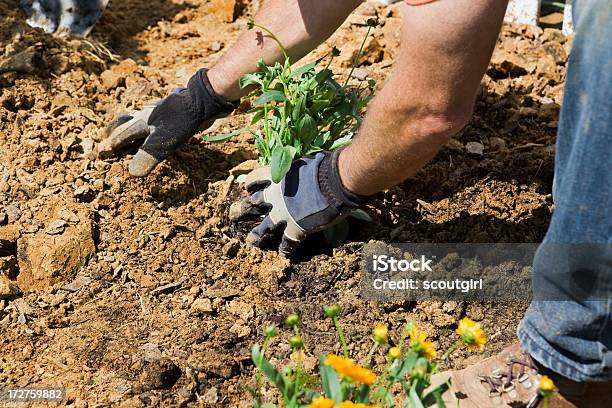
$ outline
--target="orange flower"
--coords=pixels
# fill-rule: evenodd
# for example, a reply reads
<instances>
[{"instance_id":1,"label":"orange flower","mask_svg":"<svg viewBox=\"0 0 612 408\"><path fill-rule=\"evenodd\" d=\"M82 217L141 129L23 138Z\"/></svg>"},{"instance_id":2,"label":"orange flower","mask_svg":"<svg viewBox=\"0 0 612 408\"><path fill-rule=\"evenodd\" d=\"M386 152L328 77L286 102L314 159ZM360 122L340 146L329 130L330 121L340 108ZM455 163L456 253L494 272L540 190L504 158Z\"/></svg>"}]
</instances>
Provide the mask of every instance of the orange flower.
<instances>
[{"instance_id":1,"label":"orange flower","mask_svg":"<svg viewBox=\"0 0 612 408\"><path fill-rule=\"evenodd\" d=\"M378 408L378 406L372 405L367 405L360 403L354 403L350 401L345 401L341 403L340 408Z\"/></svg>"},{"instance_id":2,"label":"orange flower","mask_svg":"<svg viewBox=\"0 0 612 408\"><path fill-rule=\"evenodd\" d=\"M319 397L314 400L311 403L308 407L309 408L333 408L335 405L335 401L333 400L322 397Z\"/></svg>"},{"instance_id":3,"label":"orange flower","mask_svg":"<svg viewBox=\"0 0 612 408\"><path fill-rule=\"evenodd\" d=\"M354 363L351 360L334 355L328 355L325 363L334 368L335 371L342 376L347 377L354 381L368 385L370 385L376 381L377 377L373 372Z\"/></svg>"}]
</instances>

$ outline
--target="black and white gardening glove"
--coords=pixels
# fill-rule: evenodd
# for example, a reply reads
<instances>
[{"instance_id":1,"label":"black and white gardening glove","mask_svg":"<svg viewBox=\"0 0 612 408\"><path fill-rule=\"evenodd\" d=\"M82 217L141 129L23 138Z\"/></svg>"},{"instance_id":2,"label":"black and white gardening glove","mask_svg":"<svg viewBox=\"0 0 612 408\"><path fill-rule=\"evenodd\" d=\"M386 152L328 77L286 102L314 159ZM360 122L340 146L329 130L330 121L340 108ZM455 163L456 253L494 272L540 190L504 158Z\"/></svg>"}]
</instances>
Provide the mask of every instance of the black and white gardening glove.
<instances>
[{"instance_id":1,"label":"black and white gardening glove","mask_svg":"<svg viewBox=\"0 0 612 408\"><path fill-rule=\"evenodd\" d=\"M246 179L246 188L252 195L232 205L230 209L230 219L237 220L251 216L265 215L261 223L248 234L246 241L248 245L260 246L264 240L275 234L282 235L279 252L284 255L288 255L310 234L324 230L347 216L349 212L364 204L365 199L348 191L341 183L337 164L339 151L318 153L312 157L305 157L295 161L286 176L278 183L272 183L271 170L268 166L259 168L251 172Z\"/></svg>"},{"instance_id":2,"label":"black and white gardening glove","mask_svg":"<svg viewBox=\"0 0 612 408\"><path fill-rule=\"evenodd\" d=\"M129 166L129 171L133 176L142 177L147 175L161 162L199 131L210 127L215 120L228 115L239 106L239 101L228 101L221 96L216 94L209 82L205 69L200 69L189 81L186 88L177 89L164 99L155 103L147 105L140 111L120 115L111 122L105 130L107 138L101 142L98 148L98 155L107 155L128 144L140 139L145 139L143 144L133 158Z\"/></svg>"}]
</instances>

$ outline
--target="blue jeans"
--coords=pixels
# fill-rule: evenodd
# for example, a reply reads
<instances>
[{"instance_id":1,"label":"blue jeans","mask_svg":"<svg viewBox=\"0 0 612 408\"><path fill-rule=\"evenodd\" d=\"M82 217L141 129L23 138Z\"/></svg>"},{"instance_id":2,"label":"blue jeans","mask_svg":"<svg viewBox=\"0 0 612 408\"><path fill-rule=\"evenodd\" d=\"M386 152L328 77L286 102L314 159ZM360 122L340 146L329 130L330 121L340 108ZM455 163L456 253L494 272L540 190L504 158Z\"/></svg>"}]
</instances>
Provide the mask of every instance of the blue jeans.
<instances>
[{"instance_id":1,"label":"blue jeans","mask_svg":"<svg viewBox=\"0 0 612 408\"><path fill-rule=\"evenodd\" d=\"M558 133L553 191L555 209L547 234L534 260L534 299L518 329L518 335L524 349L544 366L568 378L578 382L612 380L612 294L609 289L612 285L612 70L612 0L576 0L574 6L575 37L569 63ZM590 283L600 289L600 294L592 297L566 290L558 290L559 279L568 282L584 279L586 270ZM539 290L563 295L551 300L538 300ZM580 253L585 244L600 244L589 247L588 254ZM575 248L575 254L559 253L563 249ZM561 269L555 259L566 257ZM601 287L606 288L602 296Z\"/></svg>"}]
</instances>

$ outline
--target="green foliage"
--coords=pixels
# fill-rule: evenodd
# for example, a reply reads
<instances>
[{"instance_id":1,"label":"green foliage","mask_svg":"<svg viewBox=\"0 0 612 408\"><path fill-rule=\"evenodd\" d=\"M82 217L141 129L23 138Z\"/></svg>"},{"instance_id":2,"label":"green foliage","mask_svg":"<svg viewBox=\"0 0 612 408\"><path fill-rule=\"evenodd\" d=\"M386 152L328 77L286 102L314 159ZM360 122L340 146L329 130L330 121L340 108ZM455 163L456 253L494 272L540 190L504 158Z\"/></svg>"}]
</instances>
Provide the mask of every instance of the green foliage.
<instances>
[{"instance_id":1,"label":"green foliage","mask_svg":"<svg viewBox=\"0 0 612 408\"><path fill-rule=\"evenodd\" d=\"M405 326L398 344L388 350L386 365L375 368L369 368L373 355L381 347L389 347L384 343L374 341L368 355L361 364L354 363L345 348L345 357L320 354L319 359L319 380L302 372L303 344L296 345L289 339L293 351L290 362L282 371L275 368L265 357L265 348L270 338L267 335L261 352L258 344L253 346L252 356L259 373L263 373L278 390L282 398L282 406L289 408L301 408L320 406L316 402L340 408L351 406L349 402L365 404L369 407L425 408L434 406L443 408L447 406L442 397L451 387L450 381L434 387L431 386L431 378L438 370L438 364L432 361L436 353L424 352L431 344L423 333L414 324L410 323ZM332 305L324 308L325 315L333 321L336 327L341 343L345 343L344 334L337 320L342 312L338 305ZM258 391L252 391L256 397L255 408L267 408L275 406L261 401L260 394L262 383L258 381ZM463 340L459 339L442 357L443 361ZM295 325L289 325L295 335L299 337L299 321L295 320ZM378 325L374 331L387 331L386 326ZM400 385L403 396L400 398L396 385ZM400 405L395 404L398 399L402 401Z\"/></svg>"},{"instance_id":2,"label":"green foliage","mask_svg":"<svg viewBox=\"0 0 612 408\"><path fill-rule=\"evenodd\" d=\"M334 57L339 55L338 48L333 49L329 62L325 68L318 69L319 61L307 64L293 69L286 51L275 35L265 28L251 21L248 28L258 27L267 32L279 45L285 56L284 61L269 66L261 59L257 66L259 71L243 76L240 80L240 88L254 88L250 95L255 99L250 112L254 114L251 125L257 125L255 129L244 128L222 135L204 138L211 142L223 142L240 133L248 132L253 135L262 165L271 165L273 182L279 182L289 169L294 158L313 154L319 151L339 149L349 143L362 122L362 111L373 95L374 81L368 81L367 87L361 88L348 87L348 80L341 86L334 78L334 74L329 67ZM366 38L374 26L369 24ZM359 61L356 57L353 69Z\"/></svg>"}]
</instances>

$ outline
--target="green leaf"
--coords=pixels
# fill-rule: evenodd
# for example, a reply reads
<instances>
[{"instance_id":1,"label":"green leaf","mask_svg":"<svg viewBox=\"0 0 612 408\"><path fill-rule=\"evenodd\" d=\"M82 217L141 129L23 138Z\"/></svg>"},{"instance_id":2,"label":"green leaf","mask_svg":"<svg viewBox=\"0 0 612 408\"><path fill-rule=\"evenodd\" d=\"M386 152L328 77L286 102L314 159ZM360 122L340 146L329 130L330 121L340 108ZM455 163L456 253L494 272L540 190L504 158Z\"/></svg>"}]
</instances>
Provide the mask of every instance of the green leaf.
<instances>
[{"instance_id":1,"label":"green leaf","mask_svg":"<svg viewBox=\"0 0 612 408\"><path fill-rule=\"evenodd\" d=\"M294 70L289 77L290 78L299 78L304 74L314 70L316 63L314 62L302 66Z\"/></svg>"},{"instance_id":2,"label":"green leaf","mask_svg":"<svg viewBox=\"0 0 612 408\"><path fill-rule=\"evenodd\" d=\"M383 406L395 407L395 403L393 397L393 396L387 389L380 387L381 388L377 388L372 398L375 401L381 401L383 404Z\"/></svg>"},{"instance_id":3,"label":"green leaf","mask_svg":"<svg viewBox=\"0 0 612 408\"><path fill-rule=\"evenodd\" d=\"M303 94L297 98L297 99L293 108L292 113L292 118L294 122L294 123L298 123L300 119L304 113L306 102L306 98Z\"/></svg>"},{"instance_id":4,"label":"green leaf","mask_svg":"<svg viewBox=\"0 0 612 408\"><path fill-rule=\"evenodd\" d=\"M370 388L369 386L364 384L357 389L356 396L355 398L357 403L366 403L366 405L369 401L370 392Z\"/></svg>"},{"instance_id":5,"label":"green leaf","mask_svg":"<svg viewBox=\"0 0 612 408\"><path fill-rule=\"evenodd\" d=\"M404 378L407 373L413 370L418 358L418 354L414 351L410 351L402 361L398 365L393 367L390 371L391 376L398 381Z\"/></svg>"},{"instance_id":6,"label":"green leaf","mask_svg":"<svg viewBox=\"0 0 612 408\"><path fill-rule=\"evenodd\" d=\"M250 73L252 74L247 74L240 78L239 83L240 88L244 89L245 88L251 85L259 85L260 87L264 87L264 81L261 79L260 74L256 73Z\"/></svg>"},{"instance_id":7,"label":"green leaf","mask_svg":"<svg viewBox=\"0 0 612 408\"><path fill-rule=\"evenodd\" d=\"M276 144L272 152L271 163L271 173L272 179L274 183L279 183L289 170L291 166L292 162L297 151L293 146L283 146L279 144Z\"/></svg>"},{"instance_id":8,"label":"green leaf","mask_svg":"<svg viewBox=\"0 0 612 408\"><path fill-rule=\"evenodd\" d=\"M280 372L267 360L265 356L261 354L261 351L258 344L255 344L252 348L252 359L254 363L264 374L279 390L284 396L288 390L292 390L293 383L286 382L286 380ZM288 394L292 394L292 392L288 392Z\"/></svg>"},{"instance_id":9,"label":"green leaf","mask_svg":"<svg viewBox=\"0 0 612 408\"><path fill-rule=\"evenodd\" d=\"M313 143L314 146L323 149L323 148L329 139L330 137L330 133L328 130L327 132L321 133L318 134L314 142Z\"/></svg>"},{"instance_id":10,"label":"green leaf","mask_svg":"<svg viewBox=\"0 0 612 408\"><path fill-rule=\"evenodd\" d=\"M328 80L332 78L333 72L329 69L324 69L317 73L316 77L316 82L320 85L324 83Z\"/></svg>"},{"instance_id":11,"label":"green leaf","mask_svg":"<svg viewBox=\"0 0 612 408\"><path fill-rule=\"evenodd\" d=\"M336 247L342 245L346 240L348 236L350 229L348 222L344 218L330 226L324 230L324 235L328 243L332 246Z\"/></svg>"},{"instance_id":12,"label":"green leaf","mask_svg":"<svg viewBox=\"0 0 612 408\"><path fill-rule=\"evenodd\" d=\"M368 222L372 222L372 218L370 217L368 213L361 209L356 209L351 211L348 215L349 217L357 219L363 221Z\"/></svg>"},{"instance_id":13,"label":"green leaf","mask_svg":"<svg viewBox=\"0 0 612 408\"><path fill-rule=\"evenodd\" d=\"M319 361L319 365L320 375L324 392L327 397L335 401L339 404L343 401L342 388L340 382L336 373L334 369L325 363L325 355L320 353Z\"/></svg>"},{"instance_id":14,"label":"green leaf","mask_svg":"<svg viewBox=\"0 0 612 408\"><path fill-rule=\"evenodd\" d=\"M224 142L239 134L246 132L253 134L253 133L250 129L246 128L241 128L234 131L227 133L219 135L209 136L211 135L206 135L202 137L202 139L209 142L216 143Z\"/></svg>"},{"instance_id":15,"label":"green leaf","mask_svg":"<svg viewBox=\"0 0 612 408\"><path fill-rule=\"evenodd\" d=\"M352 132L347 133L347 134L340 138L335 140L330 148L331 151L336 150L347 145L351 142L354 135Z\"/></svg>"},{"instance_id":16,"label":"green leaf","mask_svg":"<svg viewBox=\"0 0 612 408\"><path fill-rule=\"evenodd\" d=\"M321 99L323 100L318 100L312 101L310 108L313 113L316 113L330 106L330 100Z\"/></svg>"},{"instance_id":17,"label":"green leaf","mask_svg":"<svg viewBox=\"0 0 612 408\"><path fill-rule=\"evenodd\" d=\"M418 394L417 393L416 389L418 382L414 382L411 388L410 387L409 398L413 408L425 408Z\"/></svg>"},{"instance_id":18,"label":"green leaf","mask_svg":"<svg viewBox=\"0 0 612 408\"><path fill-rule=\"evenodd\" d=\"M310 146L310 145L317 135L318 131L316 123L313 117L307 114L305 114L300 121L298 126L299 138L305 146Z\"/></svg>"},{"instance_id":19,"label":"green leaf","mask_svg":"<svg viewBox=\"0 0 612 408\"><path fill-rule=\"evenodd\" d=\"M252 125L258 122L264 118L265 114L265 109L261 107L259 107L252 111L256 112L255 113L251 121L251 125Z\"/></svg>"},{"instance_id":20,"label":"green leaf","mask_svg":"<svg viewBox=\"0 0 612 408\"><path fill-rule=\"evenodd\" d=\"M265 92L253 103L257 106L265 104L274 101L278 102L282 102L287 101L283 92L278 90L270 90Z\"/></svg>"},{"instance_id":21,"label":"green leaf","mask_svg":"<svg viewBox=\"0 0 612 408\"><path fill-rule=\"evenodd\" d=\"M426 395L422 400L423 404L427 407L433 406L434 404L439 408L445 408L446 406L441 396L449 389L449 383L444 383L437 387Z\"/></svg>"}]
</instances>

